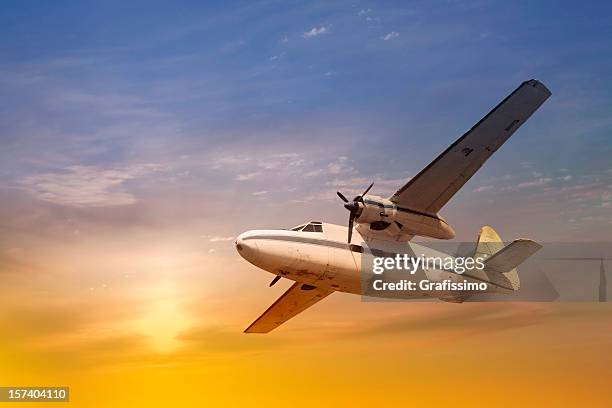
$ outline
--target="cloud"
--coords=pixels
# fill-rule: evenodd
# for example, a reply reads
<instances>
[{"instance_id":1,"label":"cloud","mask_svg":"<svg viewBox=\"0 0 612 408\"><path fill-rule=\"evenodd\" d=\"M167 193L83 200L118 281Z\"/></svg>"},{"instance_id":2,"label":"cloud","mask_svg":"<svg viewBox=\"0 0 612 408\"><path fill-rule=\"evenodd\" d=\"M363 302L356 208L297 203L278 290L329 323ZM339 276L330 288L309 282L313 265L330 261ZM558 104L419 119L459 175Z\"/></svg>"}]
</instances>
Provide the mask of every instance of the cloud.
<instances>
[{"instance_id":1,"label":"cloud","mask_svg":"<svg viewBox=\"0 0 612 408\"><path fill-rule=\"evenodd\" d=\"M521 182L515 185L511 185L500 188L501 191L513 191L522 189L526 189L536 187L543 187L548 186L553 179L545 177L538 177L538 178L528 181ZM472 191L475 192L479 192L484 191L490 188L484 188L480 187ZM535 175L539 175L539 173L535 173ZM483 187L488 187L487 185Z\"/></svg>"},{"instance_id":2,"label":"cloud","mask_svg":"<svg viewBox=\"0 0 612 408\"><path fill-rule=\"evenodd\" d=\"M261 155L254 155L250 157L230 154L217 154L208 160L207 165L214 170L231 170L232 173L238 173L232 178L236 181L248 181L260 177L264 178L273 174L288 174L296 171L302 168L306 163L301 154L293 152L286 152Z\"/></svg>"},{"instance_id":3,"label":"cloud","mask_svg":"<svg viewBox=\"0 0 612 408\"><path fill-rule=\"evenodd\" d=\"M264 195L268 193L269 192L264 190L262 191L253 192L252 195L256 196L260 196Z\"/></svg>"},{"instance_id":4,"label":"cloud","mask_svg":"<svg viewBox=\"0 0 612 408\"><path fill-rule=\"evenodd\" d=\"M481 192L493 189L494 187L491 185L486 185L477 188L471 191L478 193L476 192Z\"/></svg>"},{"instance_id":5,"label":"cloud","mask_svg":"<svg viewBox=\"0 0 612 408\"><path fill-rule=\"evenodd\" d=\"M220 170L227 168L235 168L240 167L244 168L251 167L256 167L263 170L286 170L290 168L300 166L304 164L304 160L299 153L292 152L278 153L262 155L253 155L248 157L243 155L223 154L216 154L207 161L211 169ZM258 174L249 175L249 173L241 173L243 177L252 178Z\"/></svg>"},{"instance_id":6,"label":"cloud","mask_svg":"<svg viewBox=\"0 0 612 408\"><path fill-rule=\"evenodd\" d=\"M239 181L243 181L250 180L254 178L260 174L260 172L250 172L252 173L248 173L238 174L235 178L235 180Z\"/></svg>"},{"instance_id":7,"label":"cloud","mask_svg":"<svg viewBox=\"0 0 612 408\"><path fill-rule=\"evenodd\" d=\"M124 185L127 181L141 177L152 172L160 170L161 166L153 164L144 164L125 167L104 169L96 166L69 166L58 171L26 176L20 180L19 184L28 190L39 199L61 205L83 207L128 205L137 202L136 198L126 190Z\"/></svg>"},{"instance_id":8,"label":"cloud","mask_svg":"<svg viewBox=\"0 0 612 408\"><path fill-rule=\"evenodd\" d=\"M328 164L327 169L329 174L351 173L355 170L353 167L347 164L348 158L344 156L340 156L336 162L330 163Z\"/></svg>"},{"instance_id":9,"label":"cloud","mask_svg":"<svg viewBox=\"0 0 612 408\"><path fill-rule=\"evenodd\" d=\"M309 31L303 33L302 36L304 38L308 38L317 36L328 33L329 31L327 27L323 26L319 27L314 27Z\"/></svg>"},{"instance_id":10,"label":"cloud","mask_svg":"<svg viewBox=\"0 0 612 408\"><path fill-rule=\"evenodd\" d=\"M399 37L400 34L397 32L393 31L387 34L383 37L381 38L385 41L388 41L393 39Z\"/></svg>"},{"instance_id":11,"label":"cloud","mask_svg":"<svg viewBox=\"0 0 612 408\"><path fill-rule=\"evenodd\" d=\"M227 167L235 166L244 164L249 162L250 158L240 155L235 155L231 154L223 155L216 154L208 160L208 163L212 169L221 169Z\"/></svg>"},{"instance_id":12,"label":"cloud","mask_svg":"<svg viewBox=\"0 0 612 408\"><path fill-rule=\"evenodd\" d=\"M213 236L208 240L211 242L215 242L230 241L234 239L234 237L232 236Z\"/></svg>"},{"instance_id":13,"label":"cloud","mask_svg":"<svg viewBox=\"0 0 612 408\"><path fill-rule=\"evenodd\" d=\"M259 161L258 166L266 170L280 170L285 171L291 168L300 166L304 164L304 160L299 153L289 152L283 153L272 154L265 158Z\"/></svg>"},{"instance_id":14,"label":"cloud","mask_svg":"<svg viewBox=\"0 0 612 408\"><path fill-rule=\"evenodd\" d=\"M349 174L353 174L356 172L354 167L348 164L349 160L346 156L340 156L334 161L329 163L324 167L320 167L311 171L304 173L304 176L308 177L319 176L324 174L328 175Z\"/></svg>"},{"instance_id":15,"label":"cloud","mask_svg":"<svg viewBox=\"0 0 612 408\"><path fill-rule=\"evenodd\" d=\"M522 188L539 187L543 186L547 184L553 180L550 178L538 178L538 179L531 181L519 183L516 187L517 188Z\"/></svg>"}]
</instances>

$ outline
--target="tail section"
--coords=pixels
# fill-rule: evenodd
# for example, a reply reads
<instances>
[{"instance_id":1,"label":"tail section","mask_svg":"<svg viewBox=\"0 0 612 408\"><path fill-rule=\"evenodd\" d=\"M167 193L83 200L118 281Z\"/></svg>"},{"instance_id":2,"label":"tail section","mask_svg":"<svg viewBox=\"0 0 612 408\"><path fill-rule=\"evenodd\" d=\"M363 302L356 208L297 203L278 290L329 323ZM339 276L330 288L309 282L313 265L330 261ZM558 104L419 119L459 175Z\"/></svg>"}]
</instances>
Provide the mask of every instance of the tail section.
<instances>
[{"instance_id":1,"label":"tail section","mask_svg":"<svg viewBox=\"0 0 612 408\"><path fill-rule=\"evenodd\" d=\"M517 239L485 261L485 268L487 271L505 274L515 270L515 268L540 249L542 246L534 241L527 239Z\"/></svg>"},{"instance_id":2,"label":"tail section","mask_svg":"<svg viewBox=\"0 0 612 408\"><path fill-rule=\"evenodd\" d=\"M502 249L504 245L501 239L497 233L492 227L488 226L483 226L479 232L474 258L479 257L485 258L489 258Z\"/></svg>"},{"instance_id":3,"label":"tail section","mask_svg":"<svg viewBox=\"0 0 612 408\"><path fill-rule=\"evenodd\" d=\"M483 273L490 282L502 288L509 290L518 290L520 287L520 280L516 268L519 265L536 252L543 246L529 239L517 239L505 247L501 239L494 229L488 226L483 226L480 231L474 255L474 259L479 257L485 259Z\"/></svg>"}]
</instances>

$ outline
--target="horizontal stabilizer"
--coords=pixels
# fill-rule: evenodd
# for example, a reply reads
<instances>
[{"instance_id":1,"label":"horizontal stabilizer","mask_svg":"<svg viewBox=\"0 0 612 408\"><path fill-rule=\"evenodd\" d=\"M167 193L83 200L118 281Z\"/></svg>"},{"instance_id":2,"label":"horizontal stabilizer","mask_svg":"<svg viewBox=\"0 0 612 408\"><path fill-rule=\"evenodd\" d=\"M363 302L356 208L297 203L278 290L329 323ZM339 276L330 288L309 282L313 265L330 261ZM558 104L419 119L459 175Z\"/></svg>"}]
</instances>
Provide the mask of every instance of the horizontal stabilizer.
<instances>
[{"instance_id":1,"label":"horizontal stabilizer","mask_svg":"<svg viewBox=\"0 0 612 408\"><path fill-rule=\"evenodd\" d=\"M485 261L485 266L484 270L487 272L492 272L503 273L510 272L540 249L542 246L536 242L528 239L517 239L510 244L494 254L494 255Z\"/></svg>"}]
</instances>

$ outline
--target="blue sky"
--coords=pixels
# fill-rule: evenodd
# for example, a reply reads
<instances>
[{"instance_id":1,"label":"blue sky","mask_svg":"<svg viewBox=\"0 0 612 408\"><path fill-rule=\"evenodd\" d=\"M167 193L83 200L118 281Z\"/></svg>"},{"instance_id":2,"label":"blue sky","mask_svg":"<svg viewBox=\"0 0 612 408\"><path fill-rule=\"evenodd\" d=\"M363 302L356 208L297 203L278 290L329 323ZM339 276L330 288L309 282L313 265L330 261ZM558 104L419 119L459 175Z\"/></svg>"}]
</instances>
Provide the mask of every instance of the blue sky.
<instances>
[{"instance_id":1,"label":"blue sky","mask_svg":"<svg viewBox=\"0 0 612 408\"><path fill-rule=\"evenodd\" d=\"M389 195L452 142L525 79L540 78L554 95L442 212L460 232L471 236L481 223L497 221L514 234L535 229L544 239L609 237L610 210L612 103L612 7L604 2L584 4L550 2L275 2L108 2L4 2L0 9L0 133L4 147L0 155L0 189L19 208L42 208L51 225L59 214L73 213L98 229L101 221L113 223L126 212L179 227L195 219L222 235L234 235L242 229L293 224L312 217L343 223L345 216L334 195L336 188L351 194L375 180L374 194ZM236 212L235 223L219 222L210 212ZM485 212L490 220L475 217Z\"/></svg>"}]
</instances>

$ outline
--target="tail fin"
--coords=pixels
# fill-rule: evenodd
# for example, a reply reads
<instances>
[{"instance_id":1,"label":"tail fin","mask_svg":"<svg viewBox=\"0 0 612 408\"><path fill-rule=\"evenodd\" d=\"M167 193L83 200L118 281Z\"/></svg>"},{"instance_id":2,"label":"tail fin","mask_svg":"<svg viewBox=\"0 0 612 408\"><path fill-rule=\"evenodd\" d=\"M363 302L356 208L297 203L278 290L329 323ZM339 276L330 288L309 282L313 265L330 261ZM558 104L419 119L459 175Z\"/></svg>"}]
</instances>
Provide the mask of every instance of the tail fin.
<instances>
[{"instance_id":1,"label":"tail fin","mask_svg":"<svg viewBox=\"0 0 612 408\"><path fill-rule=\"evenodd\" d=\"M497 285L507 289L516 290L520 289L520 280L516 268L520 264L540 249L541 245L531 240L525 239L518 239L505 247L501 239L494 229L489 226L483 226L480 231L474 255L474 258L485 258L485 263L484 272L488 280Z\"/></svg>"},{"instance_id":2,"label":"tail fin","mask_svg":"<svg viewBox=\"0 0 612 408\"><path fill-rule=\"evenodd\" d=\"M492 256L503 248L503 243L501 239L497 233L492 227L488 226L483 226L479 232L477 243L475 251L474 258L479 257L488 258Z\"/></svg>"}]
</instances>

